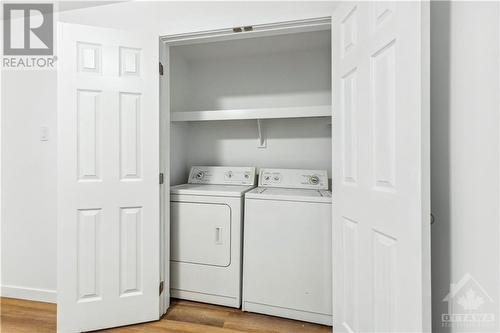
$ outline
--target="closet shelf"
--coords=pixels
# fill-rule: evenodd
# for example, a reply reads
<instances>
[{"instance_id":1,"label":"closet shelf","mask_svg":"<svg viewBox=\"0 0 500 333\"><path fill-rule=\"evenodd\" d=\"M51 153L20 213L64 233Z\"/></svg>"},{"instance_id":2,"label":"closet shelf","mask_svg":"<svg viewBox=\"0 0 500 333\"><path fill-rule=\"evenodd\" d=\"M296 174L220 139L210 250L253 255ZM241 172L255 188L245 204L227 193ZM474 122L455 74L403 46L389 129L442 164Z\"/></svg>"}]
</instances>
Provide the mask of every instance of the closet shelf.
<instances>
[{"instance_id":1,"label":"closet shelf","mask_svg":"<svg viewBox=\"0 0 500 333\"><path fill-rule=\"evenodd\" d=\"M321 105L319 106L282 107L270 108L242 109L228 110L193 111L172 112L171 121L177 122L188 121L204 121L227 120L260 119L296 118L317 117L330 117L332 114L332 109L330 105Z\"/></svg>"}]
</instances>

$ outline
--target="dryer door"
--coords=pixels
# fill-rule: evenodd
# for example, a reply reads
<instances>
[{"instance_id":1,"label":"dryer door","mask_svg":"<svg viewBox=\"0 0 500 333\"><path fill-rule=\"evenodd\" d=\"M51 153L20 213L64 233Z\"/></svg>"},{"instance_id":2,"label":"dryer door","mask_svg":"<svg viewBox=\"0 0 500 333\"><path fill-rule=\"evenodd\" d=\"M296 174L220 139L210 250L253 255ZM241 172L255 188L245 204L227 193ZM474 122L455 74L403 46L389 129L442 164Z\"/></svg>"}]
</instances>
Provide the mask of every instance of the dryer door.
<instances>
[{"instance_id":1,"label":"dryer door","mask_svg":"<svg viewBox=\"0 0 500 333\"><path fill-rule=\"evenodd\" d=\"M226 267L230 265L231 221L231 211L229 206L225 204L187 202L171 202L171 260L181 262Z\"/></svg>"}]
</instances>

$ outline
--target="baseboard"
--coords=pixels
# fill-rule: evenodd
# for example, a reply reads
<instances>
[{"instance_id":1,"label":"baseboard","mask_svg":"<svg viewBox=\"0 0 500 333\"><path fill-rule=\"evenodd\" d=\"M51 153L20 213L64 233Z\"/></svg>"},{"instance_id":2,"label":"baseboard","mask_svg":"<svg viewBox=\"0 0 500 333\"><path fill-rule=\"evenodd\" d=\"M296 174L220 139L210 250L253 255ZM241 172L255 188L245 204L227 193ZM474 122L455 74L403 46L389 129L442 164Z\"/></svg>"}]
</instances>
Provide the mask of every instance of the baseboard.
<instances>
[{"instance_id":1,"label":"baseboard","mask_svg":"<svg viewBox=\"0 0 500 333\"><path fill-rule=\"evenodd\" d=\"M243 301L242 306L242 311L252 312L287 318L297 320L321 324L323 325L332 326L332 315L328 314L301 310L272 305L253 302Z\"/></svg>"},{"instance_id":2,"label":"baseboard","mask_svg":"<svg viewBox=\"0 0 500 333\"><path fill-rule=\"evenodd\" d=\"M56 291L52 290L32 288L8 285L2 285L1 288L1 296L6 297L22 299L44 302L52 303L56 303L57 297Z\"/></svg>"},{"instance_id":3,"label":"baseboard","mask_svg":"<svg viewBox=\"0 0 500 333\"><path fill-rule=\"evenodd\" d=\"M222 305L223 306L239 308L241 304L241 299L237 296L232 297L230 296L226 296L210 294L177 289L170 289L171 295L174 298L184 299L198 302L214 304Z\"/></svg>"}]
</instances>

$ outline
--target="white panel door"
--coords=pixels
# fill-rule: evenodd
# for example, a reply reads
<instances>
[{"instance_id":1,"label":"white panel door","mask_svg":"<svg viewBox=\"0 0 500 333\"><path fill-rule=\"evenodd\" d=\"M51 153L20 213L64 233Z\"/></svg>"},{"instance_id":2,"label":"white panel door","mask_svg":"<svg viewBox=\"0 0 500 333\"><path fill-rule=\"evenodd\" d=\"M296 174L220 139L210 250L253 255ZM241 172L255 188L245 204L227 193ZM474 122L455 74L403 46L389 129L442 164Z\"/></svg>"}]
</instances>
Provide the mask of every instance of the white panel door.
<instances>
[{"instance_id":1,"label":"white panel door","mask_svg":"<svg viewBox=\"0 0 500 333\"><path fill-rule=\"evenodd\" d=\"M415 2L358 2L344 4L334 13L332 25L333 81L333 171L334 305L334 332L415 332L430 331L430 266L429 89L429 4Z\"/></svg>"},{"instance_id":2,"label":"white panel door","mask_svg":"<svg viewBox=\"0 0 500 333\"><path fill-rule=\"evenodd\" d=\"M156 38L122 31L60 23L58 34L59 62L58 83L59 89L58 126L58 332L71 332L92 330L159 319L159 160L158 43Z\"/></svg>"}]
</instances>

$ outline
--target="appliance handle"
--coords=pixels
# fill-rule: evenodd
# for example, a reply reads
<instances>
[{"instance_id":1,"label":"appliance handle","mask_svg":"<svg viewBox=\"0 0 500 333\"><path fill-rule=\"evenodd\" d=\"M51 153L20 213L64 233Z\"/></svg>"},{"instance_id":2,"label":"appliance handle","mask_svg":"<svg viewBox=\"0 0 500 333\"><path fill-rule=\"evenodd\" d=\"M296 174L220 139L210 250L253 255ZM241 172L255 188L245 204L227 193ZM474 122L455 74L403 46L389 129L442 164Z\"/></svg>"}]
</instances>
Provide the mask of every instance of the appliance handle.
<instances>
[{"instance_id":1,"label":"appliance handle","mask_svg":"<svg viewBox=\"0 0 500 333\"><path fill-rule=\"evenodd\" d=\"M222 239L222 227L216 227L215 230L215 242L218 246L219 245L223 244Z\"/></svg>"}]
</instances>

